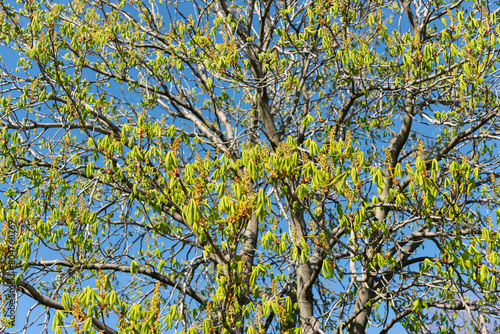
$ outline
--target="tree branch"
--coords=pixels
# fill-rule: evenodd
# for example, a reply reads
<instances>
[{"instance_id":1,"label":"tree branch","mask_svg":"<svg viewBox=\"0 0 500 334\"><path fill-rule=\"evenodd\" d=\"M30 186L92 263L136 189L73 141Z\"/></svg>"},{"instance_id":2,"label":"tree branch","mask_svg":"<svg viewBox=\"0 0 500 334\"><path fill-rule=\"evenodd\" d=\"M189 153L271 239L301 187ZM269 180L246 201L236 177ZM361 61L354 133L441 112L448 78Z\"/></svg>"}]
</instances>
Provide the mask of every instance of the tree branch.
<instances>
[{"instance_id":1,"label":"tree branch","mask_svg":"<svg viewBox=\"0 0 500 334\"><path fill-rule=\"evenodd\" d=\"M111 270L130 273L130 266L114 264L101 264L95 263L83 264L73 264L68 261L60 260L51 260L49 261L32 261L19 265L19 267L26 265L31 266L36 266L47 267L57 265L72 268L76 266L81 269L102 270ZM150 269L139 267L138 272L168 285L180 291L185 293L198 302L203 305L207 305L207 300L193 289L188 287L173 280Z\"/></svg>"},{"instance_id":2,"label":"tree branch","mask_svg":"<svg viewBox=\"0 0 500 334\"><path fill-rule=\"evenodd\" d=\"M24 280L20 280L17 284L17 286L21 292L32 298L37 301L41 304L48 307L59 310L64 310L63 304L40 293L31 285ZM100 331L106 334L118 334L118 332L92 316L92 322L94 327ZM13 281L6 278L5 280L10 284L15 285Z\"/></svg>"}]
</instances>

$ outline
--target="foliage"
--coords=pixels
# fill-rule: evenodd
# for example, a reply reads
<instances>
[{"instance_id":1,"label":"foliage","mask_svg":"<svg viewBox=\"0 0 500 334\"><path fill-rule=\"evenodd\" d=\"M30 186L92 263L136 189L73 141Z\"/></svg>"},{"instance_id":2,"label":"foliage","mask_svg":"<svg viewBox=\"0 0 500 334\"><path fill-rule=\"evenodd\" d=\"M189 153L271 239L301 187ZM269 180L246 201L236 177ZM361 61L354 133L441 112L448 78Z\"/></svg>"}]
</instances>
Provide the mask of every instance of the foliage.
<instances>
[{"instance_id":1,"label":"foliage","mask_svg":"<svg viewBox=\"0 0 500 334\"><path fill-rule=\"evenodd\" d=\"M15 250L19 260L15 280L3 275L3 283L16 286L33 307L24 326L45 325L44 331L88 333L199 333L364 333L372 327L382 334L397 326L413 333L499 330L493 321L500 316L499 292L498 175L499 102L498 97L499 28L498 6L484 1L382 1L340 0L156 1L74 0L67 2L1 0L0 5L0 39L3 61L0 70L1 98L0 176L2 184L2 257ZM7 248L8 233L16 233L15 249ZM8 221L14 222L17 230L9 232ZM2 273L10 267L2 261Z\"/></svg>"}]
</instances>

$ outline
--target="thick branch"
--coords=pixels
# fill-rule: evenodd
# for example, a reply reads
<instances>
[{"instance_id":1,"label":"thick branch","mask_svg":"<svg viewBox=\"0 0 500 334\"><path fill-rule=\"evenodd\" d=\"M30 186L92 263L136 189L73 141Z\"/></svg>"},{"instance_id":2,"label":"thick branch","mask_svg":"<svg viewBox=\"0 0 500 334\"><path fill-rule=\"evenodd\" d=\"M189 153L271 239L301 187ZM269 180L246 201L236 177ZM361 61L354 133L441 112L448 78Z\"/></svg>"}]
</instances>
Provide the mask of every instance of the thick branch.
<instances>
[{"instance_id":1,"label":"thick branch","mask_svg":"<svg viewBox=\"0 0 500 334\"><path fill-rule=\"evenodd\" d=\"M63 304L44 295L38 292L34 287L23 280L20 280L17 284L17 286L21 292L32 298L37 301L41 304L48 307L59 310L64 310ZM118 334L118 332L103 323L96 318L92 318L92 322L94 327L103 333L108 334ZM10 284L14 284L11 280Z\"/></svg>"},{"instance_id":2,"label":"thick branch","mask_svg":"<svg viewBox=\"0 0 500 334\"><path fill-rule=\"evenodd\" d=\"M150 269L139 267L138 269L138 273L145 275L168 285L173 287L178 290L184 292L202 305L206 305L206 299L193 289L173 280ZM111 270L130 273L130 266L114 264L106 264L91 263L87 264L78 264L78 268L82 269L99 270ZM31 261L22 265L47 267L56 265L68 267L72 267L76 266L68 261L58 260L53 260L49 261Z\"/></svg>"}]
</instances>

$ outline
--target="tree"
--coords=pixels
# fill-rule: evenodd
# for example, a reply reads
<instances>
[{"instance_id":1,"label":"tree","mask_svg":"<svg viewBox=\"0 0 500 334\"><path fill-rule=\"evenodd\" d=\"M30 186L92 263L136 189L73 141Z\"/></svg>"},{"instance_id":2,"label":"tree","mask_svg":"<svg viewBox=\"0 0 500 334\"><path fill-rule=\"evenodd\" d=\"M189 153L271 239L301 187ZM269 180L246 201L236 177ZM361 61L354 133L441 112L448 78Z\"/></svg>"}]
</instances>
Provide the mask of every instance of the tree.
<instances>
[{"instance_id":1,"label":"tree","mask_svg":"<svg viewBox=\"0 0 500 334\"><path fill-rule=\"evenodd\" d=\"M454 332L468 328L483 333L500 317L498 294L500 236L498 232L499 160L496 145L500 134L498 91L499 34L498 5L484 1L276 1L154 1L72 0L67 3L25 0L17 2L2 0L0 4L0 39L4 56L0 72L2 132L0 142L3 210L2 258L16 252L18 263L2 262L3 284L14 286L33 306L24 327L43 325L43 332L172 333L343 333L388 332L397 325L411 333ZM8 235L15 235L15 247L8 247ZM16 277L4 274L14 269Z\"/></svg>"}]
</instances>

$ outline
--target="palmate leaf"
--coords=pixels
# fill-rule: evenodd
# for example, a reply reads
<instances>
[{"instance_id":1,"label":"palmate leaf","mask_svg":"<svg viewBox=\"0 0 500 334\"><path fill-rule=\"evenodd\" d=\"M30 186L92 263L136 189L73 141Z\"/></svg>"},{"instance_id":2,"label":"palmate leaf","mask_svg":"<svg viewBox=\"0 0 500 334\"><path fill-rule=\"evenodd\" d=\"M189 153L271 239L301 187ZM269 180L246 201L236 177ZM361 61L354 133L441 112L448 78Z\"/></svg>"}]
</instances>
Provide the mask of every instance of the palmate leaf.
<instances>
[{"instance_id":1,"label":"palmate leaf","mask_svg":"<svg viewBox=\"0 0 500 334\"><path fill-rule=\"evenodd\" d=\"M52 321L53 331L184 333L365 333L377 327L377 332L497 332L499 263L498 202L498 76L499 28L496 3L443 1L318 1L158 1L73 1L66 3L3 0L0 5L0 118L2 126L0 141L0 220L4 223L0 243L2 281L22 294L19 311L30 318L14 329L29 332Z\"/></svg>"}]
</instances>

